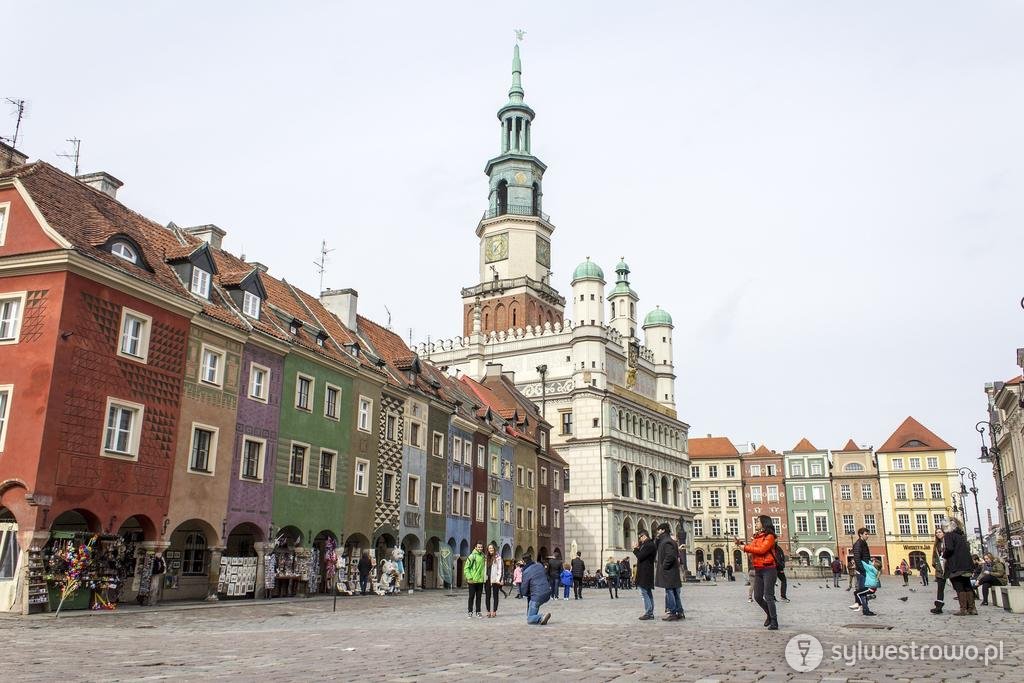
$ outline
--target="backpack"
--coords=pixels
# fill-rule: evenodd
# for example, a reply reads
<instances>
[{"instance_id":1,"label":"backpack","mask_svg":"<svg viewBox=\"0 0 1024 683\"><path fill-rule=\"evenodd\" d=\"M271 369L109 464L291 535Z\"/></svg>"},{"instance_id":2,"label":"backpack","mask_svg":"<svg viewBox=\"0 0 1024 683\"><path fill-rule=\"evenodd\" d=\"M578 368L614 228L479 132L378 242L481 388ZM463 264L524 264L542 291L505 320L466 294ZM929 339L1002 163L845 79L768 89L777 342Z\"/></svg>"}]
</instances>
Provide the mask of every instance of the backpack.
<instances>
[{"instance_id":1,"label":"backpack","mask_svg":"<svg viewBox=\"0 0 1024 683\"><path fill-rule=\"evenodd\" d=\"M785 570L785 556L782 550L776 542L773 546L772 553L776 568L779 570Z\"/></svg>"}]
</instances>

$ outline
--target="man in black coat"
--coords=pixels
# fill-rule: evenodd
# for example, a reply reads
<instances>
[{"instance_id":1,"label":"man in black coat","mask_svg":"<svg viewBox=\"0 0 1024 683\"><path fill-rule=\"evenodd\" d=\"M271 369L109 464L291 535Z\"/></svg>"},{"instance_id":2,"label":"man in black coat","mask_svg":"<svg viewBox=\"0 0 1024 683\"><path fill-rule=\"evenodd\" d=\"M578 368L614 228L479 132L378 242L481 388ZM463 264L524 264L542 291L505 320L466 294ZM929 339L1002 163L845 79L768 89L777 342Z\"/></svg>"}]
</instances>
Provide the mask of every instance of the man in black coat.
<instances>
[{"instance_id":1,"label":"man in black coat","mask_svg":"<svg viewBox=\"0 0 1024 683\"><path fill-rule=\"evenodd\" d=\"M575 557L571 562L571 570L573 581L574 599L582 599L582 590L583 580L585 573L585 564L581 557L581 552L577 552Z\"/></svg>"},{"instance_id":2,"label":"man in black coat","mask_svg":"<svg viewBox=\"0 0 1024 683\"><path fill-rule=\"evenodd\" d=\"M560 583L560 577L562 569L562 564L560 559L553 556L548 559L547 563L548 571L547 571L551 594L553 599L557 599L558 591L558 587Z\"/></svg>"},{"instance_id":3,"label":"man in black coat","mask_svg":"<svg viewBox=\"0 0 1024 683\"><path fill-rule=\"evenodd\" d=\"M654 565L657 548L654 542L645 531L640 531L638 543L634 547L633 552L636 558L636 575L635 584L642 595L645 611L639 620L654 620L653 612L654 606L653 599L654 577L655 569Z\"/></svg>"},{"instance_id":4,"label":"man in black coat","mask_svg":"<svg viewBox=\"0 0 1024 683\"><path fill-rule=\"evenodd\" d=\"M943 537L944 546L943 557L945 561L943 572L950 582L957 594L960 607L960 611L954 614L961 616L977 613L974 594L970 579L973 569L973 564L968 542L963 531L962 523L956 519L950 519L947 523L947 529Z\"/></svg>"},{"instance_id":5,"label":"man in black coat","mask_svg":"<svg viewBox=\"0 0 1024 683\"><path fill-rule=\"evenodd\" d=\"M858 539L854 544L852 548L852 558L856 573L857 588L855 594L855 604L848 606L854 610L861 608L857 595L865 589L865 572L863 562L870 564L872 560L868 544L867 539L870 534L867 528L861 527L858 531Z\"/></svg>"},{"instance_id":6,"label":"man in black coat","mask_svg":"<svg viewBox=\"0 0 1024 683\"><path fill-rule=\"evenodd\" d=\"M681 578L679 569L678 550L678 545L672 537L668 523L661 523L657 528L658 533L657 544L655 574L655 586L664 588L666 592L665 596L667 615L663 621L676 621L686 618L680 596Z\"/></svg>"}]
</instances>

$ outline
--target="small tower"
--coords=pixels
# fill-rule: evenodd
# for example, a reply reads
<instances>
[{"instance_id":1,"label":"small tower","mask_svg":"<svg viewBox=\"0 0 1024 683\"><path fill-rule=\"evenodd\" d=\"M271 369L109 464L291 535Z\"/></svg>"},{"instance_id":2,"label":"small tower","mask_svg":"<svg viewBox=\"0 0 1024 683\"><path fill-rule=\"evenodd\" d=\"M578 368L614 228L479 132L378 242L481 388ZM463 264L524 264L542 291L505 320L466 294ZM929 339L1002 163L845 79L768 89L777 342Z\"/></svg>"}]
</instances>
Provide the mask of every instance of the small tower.
<instances>
[{"instance_id":1,"label":"small tower","mask_svg":"<svg viewBox=\"0 0 1024 683\"><path fill-rule=\"evenodd\" d=\"M604 292L605 282L602 269L588 258L575 269L571 284L573 296L573 319L577 325L594 325L604 327Z\"/></svg>"},{"instance_id":2,"label":"small tower","mask_svg":"<svg viewBox=\"0 0 1024 683\"><path fill-rule=\"evenodd\" d=\"M604 318L604 294L605 282L602 269L588 258L575 269L571 283L572 289L574 320L572 343L572 357L574 386L578 388L589 387L602 390L607 386L606 373ZM579 428L583 430L586 426L580 423Z\"/></svg>"},{"instance_id":3,"label":"small tower","mask_svg":"<svg viewBox=\"0 0 1024 683\"><path fill-rule=\"evenodd\" d=\"M645 337L645 346L654 353L656 381L656 400L663 405L674 408L674 383L675 379L674 370L672 344L672 335L673 325L671 315L666 311L657 307L645 317L643 326Z\"/></svg>"},{"instance_id":4,"label":"small tower","mask_svg":"<svg viewBox=\"0 0 1024 683\"><path fill-rule=\"evenodd\" d=\"M617 282L608 297L610 304L610 318L611 326L619 332L626 341L637 336L637 323L636 312L638 300L638 294L630 288L629 277L630 269L623 258L616 267Z\"/></svg>"}]
</instances>

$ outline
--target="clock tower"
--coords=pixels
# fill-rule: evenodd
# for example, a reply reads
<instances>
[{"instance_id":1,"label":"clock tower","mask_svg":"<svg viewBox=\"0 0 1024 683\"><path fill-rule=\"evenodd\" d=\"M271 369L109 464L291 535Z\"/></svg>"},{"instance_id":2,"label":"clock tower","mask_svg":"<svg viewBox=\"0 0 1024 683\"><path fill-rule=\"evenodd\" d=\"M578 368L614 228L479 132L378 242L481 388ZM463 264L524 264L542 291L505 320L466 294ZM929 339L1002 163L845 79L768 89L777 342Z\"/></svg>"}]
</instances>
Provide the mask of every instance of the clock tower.
<instances>
[{"instance_id":1,"label":"clock tower","mask_svg":"<svg viewBox=\"0 0 1024 683\"><path fill-rule=\"evenodd\" d=\"M501 126L500 154L486 162L485 171L489 179L489 204L475 231L479 241L479 284L462 290L464 314L464 336L473 335L479 311L479 332L487 334L532 326L541 327L563 321L565 300L550 284L551 240L554 227L542 209L542 180L546 167L532 152L532 122L536 113L524 102L518 41L514 48L512 83L507 103L496 113Z\"/></svg>"}]
</instances>

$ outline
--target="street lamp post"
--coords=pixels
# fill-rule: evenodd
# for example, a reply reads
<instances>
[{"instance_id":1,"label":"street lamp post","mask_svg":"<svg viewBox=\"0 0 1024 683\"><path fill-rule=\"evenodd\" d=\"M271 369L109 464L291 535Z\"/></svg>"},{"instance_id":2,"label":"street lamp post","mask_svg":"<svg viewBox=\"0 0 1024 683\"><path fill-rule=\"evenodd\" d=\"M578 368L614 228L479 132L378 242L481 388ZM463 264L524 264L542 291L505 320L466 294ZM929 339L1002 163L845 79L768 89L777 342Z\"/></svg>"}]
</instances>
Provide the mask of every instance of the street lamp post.
<instances>
[{"instance_id":1,"label":"street lamp post","mask_svg":"<svg viewBox=\"0 0 1024 683\"><path fill-rule=\"evenodd\" d=\"M1016 553L1010 535L1008 512L1000 459L1000 450L996 444L995 436L1000 429L999 425L984 420L978 422L975 427L981 437L981 454L979 461L993 464L994 471L999 492L999 498L1002 529L1006 538L1011 585L1020 586L1018 574L1019 570L1016 558ZM985 429L987 425L989 432L990 448L985 443Z\"/></svg>"},{"instance_id":2,"label":"street lamp post","mask_svg":"<svg viewBox=\"0 0 1024 683\"><path fill-rule=\"evenodd\" d=\"M977 473L966 467L961 467L958 471L961 480L960 495L962 508L965 504L964 497L968 491L973 494L976 512L977 527L976 528L979 541L979 547L983 550L985 545L982 533L980 511L978 501L978 489L976 483ZM965 474L970 478L972 485L969 490L965 485L964 480Z\"/></svg>"}]
</instances>

